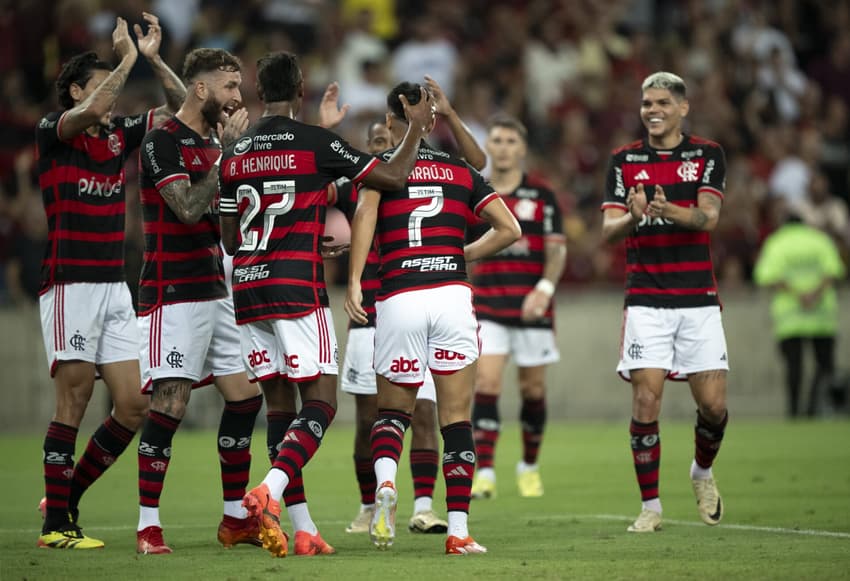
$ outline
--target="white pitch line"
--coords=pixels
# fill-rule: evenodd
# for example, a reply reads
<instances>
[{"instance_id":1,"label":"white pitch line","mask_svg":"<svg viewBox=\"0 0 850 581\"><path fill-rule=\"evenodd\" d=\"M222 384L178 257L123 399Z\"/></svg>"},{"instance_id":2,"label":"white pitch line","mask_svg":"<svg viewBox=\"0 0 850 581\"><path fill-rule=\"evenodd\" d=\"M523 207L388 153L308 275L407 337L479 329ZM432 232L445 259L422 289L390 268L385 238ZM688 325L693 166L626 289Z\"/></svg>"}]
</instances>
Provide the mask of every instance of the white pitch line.
<instances>
[{"instance_id":1,"label":"white pitch line","mask_svg":"<svg viewBox=\"0 0 850 581\"><path fill-rule=\"evenodd\" d=\"M792 528L724 523L711 528L770 533L846 539L850 539L850 533L834 531L810 529L798 529ZM541 516L529 516L530 520L555 520L586 519L629 522L635 518L625 515L599 514L553 514ZM184 524L166 525L164 530L177 529L194 529L209 528L215 525L207 523L202 524ZM96 532L105 531L132 531L136 528L132 526L93 526L89 529ZM665 518L663 522L682 526L707 527L702 522L692 521L685 521ZM41 529L0 529L0 534L39 534ZM316 523L323 526L348 524L349 521L333 521L321 520Z\"/></svg>"},{"instance_id":2,"label":"white pitch line","mask_svg":"<svg viewBox=\"0 0 850 581\"><path fill-rule=\"evenodd\" d=\"M810 529L802 529L727 523L717 525L711 528L737 530L783 534L850 539L850 533ZM561 515L550 515L538 517L531 517L531 521L536 518L545 520L588 519L630 522L635 518L624 515L598 514L565 514ZM699 527L706 527L705 523L694 521L686 521L664 518L663 522L677 525Z\"/></svg>"}]
</instances>

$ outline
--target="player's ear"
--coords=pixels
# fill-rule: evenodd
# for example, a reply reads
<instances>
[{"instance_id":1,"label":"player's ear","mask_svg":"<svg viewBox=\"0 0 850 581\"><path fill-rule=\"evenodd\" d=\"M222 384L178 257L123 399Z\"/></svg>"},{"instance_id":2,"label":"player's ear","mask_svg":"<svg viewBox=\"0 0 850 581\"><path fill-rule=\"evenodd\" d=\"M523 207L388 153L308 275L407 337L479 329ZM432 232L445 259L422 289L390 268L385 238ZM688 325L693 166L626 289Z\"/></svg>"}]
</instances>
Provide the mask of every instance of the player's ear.
<instances>
[{"instance_id":1,"label":"player's ear","mask_svg":"<svg viewBox=\"0 0 850 581\"><path fill-rule=\"evenodd\" d=\"M72 99L76 102L82 101L82 97L83 89L79 84L75 83L71 83L69 87L69 93Z\"/></svg>"},{"instance_id":2,"label":"player's ear","mask_svg":"<svg viewBox=\"0 0 850 581\"><path fill-rule=\"evenodd\" d=\"M680 107L681 117L686 117L689 111L689 102L687 99L683 99L681 103L680 102Z\"/></svg>"}]
</instances>

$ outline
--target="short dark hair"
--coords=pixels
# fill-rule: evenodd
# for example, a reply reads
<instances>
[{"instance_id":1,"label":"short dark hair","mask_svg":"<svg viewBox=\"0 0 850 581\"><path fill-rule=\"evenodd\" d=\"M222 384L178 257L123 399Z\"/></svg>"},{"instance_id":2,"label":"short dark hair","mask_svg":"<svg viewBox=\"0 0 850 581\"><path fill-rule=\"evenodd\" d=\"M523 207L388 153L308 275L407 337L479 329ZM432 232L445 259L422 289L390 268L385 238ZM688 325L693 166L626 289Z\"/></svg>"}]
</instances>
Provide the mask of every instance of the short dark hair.
<instances>
[{"instance_id":1,"label":"short dark hair","mask_svg":"<svg viewBox=\"0 0 850 581\"><path fill-rule=\"evenodd\" d=\"M184 80L188 82L192 81L200 74L218 70L225 72L241 72L241 61L235 56L223 49L203 48L199 48L193 50L185 57L182 74Z\"/></svg>"},{"instance_id":2,"label":"short dark hair","mask_svg":"<svg viewBox=\"0 0 850 581\"><path fill-rule=\"evenodd\" d=\"M94 50L71 57L63 67L57 79L56 84L60 105L65 109L70 109L74 107L74 100L70 94L70 85L76 84L83 89L93 75L93 71L98 70L112 71L112 66L106 62L100 60Z\"/></svg>"},{"instance_id":3,"label":"short dark hair","mask_svg":"<svg viewBox=\"0 0 850 581\"><path fill-rule=\"evenodd\" d=\"M400 119L406 121L406 118L403 105L399 98L400 95L404 95L410 105L414 105L418 103L421 97L421 85L417 83L405 82L401 82L392 89L387 97L387 106L391 114Z\"/></svg>"},{"instance_id":4,"label":"short dark hair","mask_svg":"<svg viewBox=\"0 0 850 581\"><path fill-rule=\"evenodd\" d=\"M260 99L265 103L284 102L293 101L296 97L299 85L302 81L302 73L299 66L297 56L284 50L266 55L257 60L257 86Z\"/></svg>"},{"instance_id":5,"label":"short dark hair","mask_svg":"<svg viewBox=\"0 0 850 581\"><path fill-rule=\"evenodd\" d=\"M497 114L490 118L487 124L487 130L488 134L493 128L497 127L509 129L516 131L526 144L528 140L528 131L524 124L518 119L512 116L505 114Z\"/></svg>"}]
</instances>

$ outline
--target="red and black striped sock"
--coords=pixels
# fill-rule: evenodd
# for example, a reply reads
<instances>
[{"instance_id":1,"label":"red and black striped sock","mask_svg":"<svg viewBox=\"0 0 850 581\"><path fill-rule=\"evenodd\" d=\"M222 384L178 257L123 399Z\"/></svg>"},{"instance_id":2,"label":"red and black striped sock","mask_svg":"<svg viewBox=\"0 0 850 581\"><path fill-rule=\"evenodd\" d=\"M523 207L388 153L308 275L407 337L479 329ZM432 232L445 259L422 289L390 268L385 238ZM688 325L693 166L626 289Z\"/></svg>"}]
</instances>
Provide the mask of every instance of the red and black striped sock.
<instances>
[{"instance_id":1,"label":"red and black striped sock","mask_svg":"<svg viewBox=\"0 0 850 581\"><path fill-rule=\"evenodd\" d=\"M295 412L269 411L267 414L267 452L270 463L273 464L279 453L282 446L284 436L292 422L296 419L297 415Z\"/></svg>"},{"instance_id":2,"label":"red and black striped sock","mask_svg":"<svg viewBox=\"0 0 850 581\"><path fill-rule=\"evenodd\" d=\"M309 400L304 403L300 412L285 434L280 452L272 465L288 475L290 485L295 486L296 479L300 480L300 473L302 469L318 449L325 434L335 415L335 409L326 402L319 400Z\"/></svg>"},{"instance_id":3,"label":"red and black striped sock","mask_svg":"<svg viewBox=\"0 0 850 581\"><path fill-rule=\"evenodd\" d=\"M78 429L58 422L53 421L49 425L43 445L43 469L45 484L46 514L42 530L42 534L58 529L69 522L68 512L71 483L74 471L74 458L75 446Z\"/></svg>"},{"instance_id":4,"label":"red and black striped sock","mask_svg":"<svg viewBox=\"0 0 850 581\"><path fill-rule=\"evenodd\" d=\"M442 469L445 480L447 511L469 512L472 482L475 469L475 460L473 435L471 421L460 421L441 428L444 443Z\"/></svg>"},{"instance_id":5,"label":"red and black striped sock","mask_svg":"<svg viewBox=\"0 0 850 581\"><path fill-rule=\"evenodd\" d=\"M413 480L414 494L414 498L427 497L432 498L438 471L439 454L436 450L426 449L411 449L410 454L410 467Z\"/></svg>"},{"instance_id":6,"label":"red and black striped sock","mask_svg":"<svg viewBox=\"0 0 850 581\"><path fill-rule=\"evenodd\" d=\"M226 401L220 422L218 434L218 449L224 502L241 501L245 495L248 482L250 477L251 455L250 449L253 431L257 415L262 405L263 399L261 394L241 401Z\"/></svg>"},{"instance_id":7,"label":"red and black striped sock","mask_svg":"<svg viewBox=\"0 0 850 581\"><path fill-rule=\"evenodd\" d=\"M631 445L637 479L640 488L642 501L648 501L659 497L659 475L661 448L658 422L642 423L632 418L630 427Z\"/></svg>"},{"instance_id":8,"label":"red and black striped sock","mask_svg":"<svg viewBox=\"0 0 850 581\"><path fill-rule=\"evenodd\" d=\"M69 510L76 519L78 505L82 495L116 460L125 450L134 437L134 432L122 425L110 414L95 432L89 441L83 455L76 464L69 497Z\"/></svg>"},{"instance_id":9,"label":"red and black striped sock","mask_svg":"<svg viewBox=\"0 0 850 581\"><path fill-rule=\"evenodd\" d=\"M361 504L366 505L370 505L375 503L375 496L377 485L377 479L372 462L372 457L363 458L354 456L355 471L360 493Z\"/></svg>"},{"instance_id":10,"label":"red and black striped sock","mask_svg":"<svg viewBox=\"0 0 850 581\"><path fill-rule=\"evenodd\" d=\"M724 435L728 419L728 410L719 424L711 424L698 410L696 424L694 429L695 435L695 462L702 468L706 469L711 467L715 458L719 451Z\"/></svg>"},{"instance_id":11,"label":"red and black striped sock","mask_svg":"<svg viewBox=\"0 0 850 581\"><path fill-rule=\"evenodd\" d=\"M478 468L493 468L495 449L500 432L500 419L498 407L499 395L475 394L472 416L472 424L474 428L474 439Z\"/></svg>"},{"instance_id":12,"label":"red and black striped sock","mask_svg":"<svg viewBox=\"0 0 850 581\"><path fill-rule=\"evenodd\" d=\"M150 410L147 419L141 433L138 449L139 486L140 506L158 508L164 481L171 457L171 448L174 435L179 427L181 420L156 411Z\"/></svg>"},{"instance_id":13,"label":"red and black striped sock","mask_svg":"<svg viewBox=\"0 0 850 581\"><path fill-rule=\"evenodd\" d=\"M381 458L390 458L398 464L402 453L405 432L410 427L411 415L400 410L379 409L376 421L372 428L370 437L373 463Z\"/></svg>"},{"instance_id":14,"label":"red and black striped sock","mask_svg":"<svg viewBox=\"0 0 850 581\"><path fill-rule=\"evenodd\" d=\"M544 398L534 400L523 398L522 403L520 417L522 430L523 450L523 461L528 465L536 464L544 432L546 420L546 402Z\"/></svg>"}]
</instances>

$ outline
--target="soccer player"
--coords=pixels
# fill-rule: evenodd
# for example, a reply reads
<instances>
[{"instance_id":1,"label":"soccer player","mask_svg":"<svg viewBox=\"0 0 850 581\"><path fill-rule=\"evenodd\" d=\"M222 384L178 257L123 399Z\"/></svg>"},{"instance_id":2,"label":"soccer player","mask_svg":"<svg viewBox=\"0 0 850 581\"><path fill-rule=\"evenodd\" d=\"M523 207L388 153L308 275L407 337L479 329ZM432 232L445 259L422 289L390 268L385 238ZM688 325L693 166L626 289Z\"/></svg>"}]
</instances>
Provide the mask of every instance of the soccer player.
<instances>
[{"instance_id":1,"label":"soccer player","mask_svg":"<svg viewBox=\"0 0 850 581\"><path fill-rule=\"evenodd\" d=\"M377 386L373 367L374 341L375 292L380 285L378 274L379 256L373 248L369 253L361 281L363 292L363 307L369 319L365 326L352 321L349 328L340 389L355 396L356 422L354 460L356 477L360 488L361 510L345 531L351 533L367 533L375 510L375 493L378 484L372 464L370 439L371 429L377 417ZM423 385L418 391L411 424L412 436L410 455L410 466L414 484L414 509L408 527L411 532L440 534L447 531L447 522L436 514L432 505L433 492L438 470L439 449L436 434L436 391L431 373L426 371ZM426 85L433 96L437 113L446 119L463 155L473 167L480 170L486 162L486 156L452 107L436 81L426 76ZM338 180L335 185L337 189L337 205L351 221L357 202L357 191L349 180ZM377 122L369 125L367 147L370 153L377 154L388 149L391 143L391 136L384 122Z\"/></svg>"},{"instance_id":2,"label":"soccer player","mask_svg":"<svg viewBox=\"0 0 850 581\"><path fill-rule=\"evenodd\" d=\"M262 118L226 152L222 167L221 225L225 250L234 255L233 292L245 364L251 379L260 381L267 399L276 399L297 385L303 405L283 437L278 455L264 481L245 495L243 503L259 527L264 547L277 557L286 556L288 539L281 529L279 500L318 448L336 412L337 346L323 273L322 244L329 183L342 176L378 187L401 187L414 164L417 145L432 114L429 101L408 110L414 121L397 154L386 163L354 149L329 130L295 121L303 100L304 81L295 55L279 51L259 59L257 66L257 90L266 107ZM315 543L325 544L314 529Z\"/></svg>"},{"instance_id":3,"label":"soccer player","mask_svg":"<svg viewBox=\"0 0 850 581\"><path fill-rule=\"evenodd\" d=\"M518 221L523 234L521 239L498 254L484 259L474 265L472 275L476 312L480 320L481 356L478 362L473 412L477 465L472 491L473 498L489 498L496 494L494 454L500 428L498 401L502 391L502 375L509 356L513 356L517 366L521 403L520 417L522 430L523 456L516 469L519 494L523 497L543 496L543 487L537 461L546 419L545 380L547 366L558 361L560 357L555 339L552 295L564 269L567 253L560 208L552 191L528 178L523 169L527 148L527 130L517 119L507 116L498 116L489 123L485 146L491 161L491 183Z\"/></svg>"},{"instance_id":4,"label":"soccer player","mask_svg":"<svg viewBox=\"0 0 850 581\"><path fill-rule=\"evenodd\" d=\"M695 457L689 469L700 517L706 524L715 525L722 519L723 505L711 468L721 444L727 421L726 389L728 365L727 350L709 247L709 234L717 225L725 184L725 157L722 148L715 142L683 133L681 125L689 110L685 84L681 78L668 72L656 72L643 81L640 115L648 136L615 150L610 161L603 203L603 236L609 242L626 239L627 261L626 296L618 372L633 385L631 446L643 507L636 521L627 528L631 532L652 532L661 528L662 507L659 495L660 438L658 421L665 379L687 379L698 409L695 430Z\"/></svg>"},{"instance_id":5,"label":"soccer player","mask_svg":"<svg viewBox=\"0 0 850 581\"><path fill-rule=\"evenodd\" d=\"M87 488L103 474L128 445L144 419L150 400L139 392L139 332L124 269L125 195L123 166L130 153L139 146L146 131L178 109L186 89L159 55L161 32L157 16L143 12L148 31L135 24L138 48L131 39L126 20L118 18L112 35L113 47L120 61L115 70L92 51L75 56L64 65L56 82L60 103L65 111L50 113L41 119L36 130L40 184L49 227L49 240L43 264L40 302L43 336L50 369L56 389L56 408L44 442L43 459L46 497L40 506L44 518L39 547L84 549L104 547L102 542L84 535L78 524L80 498ZM147 58L166 92L166 105L139 115L112 117L112 111L140 51ZM73 463L78 429L92 395L96 377L104 379L115 407L90 439L82 458Z\"/></svg>"},{"instance_id":6,"label":"soccer player","mask_svg":"<svg viewBox=\"0 0 850 581\"><path fill-rule=\"evenodd\" d=\"M376 507L369 534L376 547L384 550L393 544L395 533L395 510L398 497L395 480L404 437L426 369L430 369L436 386L438 414L443 440L443 471L447 496L448 524L446 554L463 554L487 552L469 534L467 522L475 458L470 409L478 353L477 320L472 305L472 291L466 279L466 262L478 260L511 244L520 237L519 225L504 203L482 177L463 160L432 148L423 140L415 167L403 188L361 191L352 225L351 258L345 309L351 319L364 325L369 319L362 305L362 274L373 239L376 235L380 258L380 287L376 295L376 315L374 368L378 376L378 416L371 433L373 462L377 478ZM414 102L422 89L418 84L400 83L389 92L386 123L396 144L409 126L401 106L400 96ZM493 227L474 243L464 246L466 219L470 211L490 222ZM393 154L392 150L381 155L385 158Z\"/></svg>"},{"instance_id":7,"label":"soccer player","mask_svg":"<svg viewBox=\"0 0 850 581\"><path fill-rule=\"evenodd\" d=\"M192 388L214 382L225 401L217 438L224 500L224 515L218 530L218 540L226 547L239 543L259 544L258 531L240 503L249 479L251 439L256 416L263 402L258 388L249 382L242 361L232 302L225 285L216 200L221 144L237 137L247 126L247 113L241 108L241 62L225 50L200 48L190 52L185 59L182 75L189 89L178 113L144 137L141 156L141 197L145 236L145 251L139 291L139 322L143 340L141 353L143 389L152 392L150 409L138 445L140 516L137 531L137 552L147 554L172 553L163 538L158 505L172 454L172 440L186 411Z\"/></svg>"}]
</instances>

